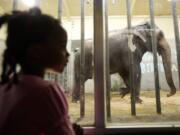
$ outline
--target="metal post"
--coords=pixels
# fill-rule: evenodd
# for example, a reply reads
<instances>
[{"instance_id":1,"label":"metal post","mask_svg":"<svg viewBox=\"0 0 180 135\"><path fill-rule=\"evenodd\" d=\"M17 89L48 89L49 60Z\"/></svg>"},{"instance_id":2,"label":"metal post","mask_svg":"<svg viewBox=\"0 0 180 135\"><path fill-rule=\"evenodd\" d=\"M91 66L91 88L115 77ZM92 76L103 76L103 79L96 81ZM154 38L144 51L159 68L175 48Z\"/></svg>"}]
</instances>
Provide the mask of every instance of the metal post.
<instances>
[{"instance_id":1,"label":"metal post","mask_svg":"<svg viewBox=\"0 0 180 135\"><path fill-rule=\"evenodd\" d=\"M110 70L109 71L110 66L109 68L110 65L109 62L110 64L109 59L110 61L109 56L109 39L108 41L109 36L108 31L109 33L108 28L108 0L105 0L105 38L106 46L105 50L106 52L105 59L106 65L105 67L106 75L105 79L106 77L106 84L105 82L106 86L106 104L107 116L109 120L111 117L111 93L110 95L111 85Z\"/></svg>"},{"instance_id":2,"label":"metal post","mask_svg":"<svg viewBox=\"0 0 180 135\"><path fill-rule=\"evenodd\" d=\"M154 2L153 0L149 0L149 8L151 24L152 34L151 32L152 36L152 46L153 54L154 70L155 83L156 97L156 103L157 113L160 114L161 114L161 108L160 93L159 79L158 66L157 51L157 41L155 32L155 28L154 13Z\"/></svg>"},{"instance_id":3,"label":"metal post","mask_svg":"<svg viewBox=\"0 0 180 135\"><path fill-rule=\"evenodd\" d=\"M62 0L58 0L58 19L61 24L61 22L62 8ZM63 73L59 75L59 79L60 83L63 87L65 87L64 83L64 79L65 77L64 73L66 69L67 68L65 68ZM64 88L65 90L67 89L65 88Z\"/></svg>"},{"instance_id":4,"label":"metal post","mask_svg":"<svg viewBox=\"0 0 180 135\"><path fill-rule=\"evenodd\" d=\"M104 59L104 49L105 45L104 40L104 13L103 15L104 8L103 1L105 0L95 0L93 1L94 3L94 83L95 101L95 124L96 128L105 128L106 119L105 108L105 97L106 99L105 92L105 88L104 84L105 80L104 71L104 64L105 66Z\"/></svg>"},{"instance_id":5,"label":"metal post","mask_svg":"<svg viewBox=\"0 0 180 135\"><path fill-rule=\"evenodd\" d=\"M59 79L61 80L59 80L61 84L64 88L67 93L67 80L68 82L67 77L67 67L63 70L65 71L61 74L60 75ZM61 24L62 22L62 0L58 0L58 19L61 25L63 24Z\"/></svg>"},{"instance_id":6,"label":"metal post","mask_svg":"<svg viewBox=\"0 0 180 135\"><path fill-rule=\"evenodd\" d=\"M81 0L81 48L80 63L80 114L81 118L84 117L85 113L85 98L84 83L85 82L84 79L85 81L84 75L85 73L84 74L85 70L84 72L85 60L85 49L84 44L85 46L84 42L85 38L84 29L84 21L85 15L84 11L85 1L83 0Z\"/></svg>"},{"instance_id":7,"label":"metal post","mask_svg":"<svg viewBox=\"0 0 180 135\"><path fill-rule=\"evenodd\" d=\"M18 4L18 0L13 0L13 10L17 10Z\"/></svg>"},{"instance_id":8,"label":"metal post","mask_svg":"<svg viewBox=\"0 0 180 135\"><path fill-rule=\"evenodd\" d=\"M62 0L58 0L58 18L60 23L61 23L62 11Z\"/></svg>"},{"instance_id":9,"label":"metal post","mask_svg":"<svg viewBox=\"0 0 180 135\"><path fill-rule=\"evenodd\" d=\"M129 59L130 66L129 70L130 72L130 76L129 80L130 82L131 98L131 115L136 115L136 111L135 98L136 94L135 96L134 81L134 70L133 72L134 68L133 70L134 65L132 64L134 64L133 59L133 52L131 52L130 46L132 46L131 43L130 39L131 40L132 40L131 37L132 36L131 33L132 35L131 30L131 10L130 12L131 8L130 9L131 5L129 0L128 0L126 0L127 15L128 31L128 39L129 53L128 51Z\"/></svg>"},{"instance_id":10,"label":"metal post","mask_svg":"<svg viewBox=\"0 0 180 135\"><path fill-rule=\"evenodd\" d=\"M178 68L179 82L179 89L180 87L180 45L179 30L178 21L177 17L176 8L176 0L172 0L172 13L173 17L174 29L175 34L176 48L177 58Z\"/></svg>"}]
</instances>

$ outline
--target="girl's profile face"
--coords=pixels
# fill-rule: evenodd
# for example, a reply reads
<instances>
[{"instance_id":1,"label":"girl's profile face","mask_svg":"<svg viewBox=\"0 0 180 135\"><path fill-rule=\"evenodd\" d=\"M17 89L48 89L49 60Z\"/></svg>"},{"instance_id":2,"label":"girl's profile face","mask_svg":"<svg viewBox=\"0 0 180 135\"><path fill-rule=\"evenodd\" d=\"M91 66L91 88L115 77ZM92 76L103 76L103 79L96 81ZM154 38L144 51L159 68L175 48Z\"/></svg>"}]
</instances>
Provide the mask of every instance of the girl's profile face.
<instances>
[{"instance_id":1,"label":"girl's profile face","mask_svg":"<svg viewBox=\"0 0 180 135\"><path fill-rule=\"evenodd\" d=\"M63 72L64 69L67 64L68 60L69 54L66 48L67 42L67 36L65 31L63 32L62 32L55 34L57 36L49 42L48 42L47 46L49 46L45 49L47 50L48 60L50 62L46 62L49 63L49 64L47 68L49 68L55 71L56 72L60 73Z\"/></svg>"},{"instance_id":2,"label":"girl's profile face","mask_svg":"<svg viewBox=\"0 0 180 135\"><path fill-rule=\"evenodd\" d=\"M54 49L55 58L55 62L53 66L52 67L53 70L60 73L63 72L63 71L66 66L68 62L69 53L68 52L66 48L66 44L64 45L62 45L62 44L54 48L55 50Z\"/></svg>"},{"instance_id":3,"label":"girl's profile face","mask_svg":"<svg viewBox=\"0 0 180 135\"><path fill-rule=\"evenodd\" d=\"M27 52L27 60L29 65L33 67L33 66L38 67L42 67L42 70L46 71L44 70L50 69L54 71L59 73L63 72L64 69L67 64L68 60L69 54L66 48L66 42L61 42L57 43L49 43L45 45L40 45L29 48Z\"/></svg>"}]
</instances>

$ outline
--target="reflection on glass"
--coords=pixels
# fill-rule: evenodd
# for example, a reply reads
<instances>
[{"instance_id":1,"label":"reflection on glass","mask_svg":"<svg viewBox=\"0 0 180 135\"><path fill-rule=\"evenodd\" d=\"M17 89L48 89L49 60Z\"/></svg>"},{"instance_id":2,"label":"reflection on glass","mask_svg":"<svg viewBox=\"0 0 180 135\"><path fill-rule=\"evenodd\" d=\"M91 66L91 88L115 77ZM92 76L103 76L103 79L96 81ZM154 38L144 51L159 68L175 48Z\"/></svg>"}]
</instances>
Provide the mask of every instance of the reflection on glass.
<instances>
[{"instance_id":1,"label":"reflection on glass","mask_svg":"<svg viewBox=\"0 0 180 135\"><path fill-rule=\"evenodd\" d=\"M168 122L172 122L176 123L180 121L180 117L178 117L178 113L180 112L178 100L180 94L177 89L177 93L173 96L167 97L168 93L172 90L173 95L175 87L179 90L178 74L178 70L176 49L175 40L174 29L171 10L171 2L167 1L154 1L154 5L155 25L159 28L156 32L157 36L158 65L160 86L160 90L162 114L158 115L156 111L156 103L154 75L154 67L153 60L152 49L151 47L145 46L145 48L142 48L143 43L139 43L145 41L147 45L151 44L149 39L151 35L151 31L150 26L144 25L145 22L150 22L149 11L149 0L137 0L135 1L131 0L132 29L143 35L139 35L136 33L134 33L132 38L132 44L136 47L135 51L139 51L138 56L134 56L134 61L136 64L133 66L135 71L137 70L137 61L141 60L139 57L143 58L140 65L141 71L141 84L140 93L139 97L144 101L140 104L136 104L137 117L131 116L131 101L129 93L125 97L121 98L122 94L121 92L126 92L126 80L122 80L128 76L122 74L126 72L121 73L121 77L117 74L111 75L111 85L112 89L111 94L111 122L108 123L111 125L113 124L120 125L124 124L129 125L134 125L134 122L142 125L142 123L160 123L165 121ZM124 29L127 25L127 18L125 0L123 1L115 1L119 6L112 4L112 6L109 6L109 31L117 31L120 29ZM124 33L119 37L114 35L114 40L120 40L124 43L129 41L122 41L124 36L127 36L128 32ZM135 89L138 85L136 77L134 81L135 81ZM143 52L142 49L148 49L150 52ZM171 72L172 70L172 81L170 77ZM169 86L166 80L166 77L169 82ZM122 51L120 57L123 57ZM164 38L159 38L159 36L163 37L164 34ZM120 64L124 64L122 60ZM170 50L169 51L167 46L169 46ZM177 6L177 13L179 13ZM164 63L166 68L164 70ZM116 15L114 11L114 10L116 10ZM170 56L170 52L171 50L171 58ZM139 76L140 74L135 74ZM108 2L111 4L111 1ZM161 29L161 33L159 33Z\"/></svg>"},{"instance_id":2,"label":"reflection on glass","mask_svg":"<svg viewBox=\"0 0 180 135\"><path fill-rule=\"evenodd\" d=\"M154 81L154 71L153 58L151 44L151 40L147 39L151 37L151 31L150 26L144 22L150 22L149 11L149 0L131 0L131 9L132 21L131 23L135 31L134 32L125 30L127 26L126 0L108 0L108 22L109 36L112 38L108 45L111 46L110 53L111 86L111 116L108 122L109 125L137 125L137 123L141 125L144 123L149 124L160 123L164 122L169 123L180 123L180 107L179 109L180 101L178 68L177 59L176 44L175 40L174 27L171 10L171 1L163 0L154 1L154 7L155 23L158 28L162 31L165 38L159 35L162 38L157 37L158 46L162 46L169 45L171 52L171 59L167 54L162 58L162 51L168 51L164 48L158 47L158 66L160 86L161 103L162 113L161 115L157 115L156 110L156 103ZM69 64L62 75L56 75L52 73L47 73L45 79L57 81L65 88L65 91L68 98L70 113L70 118L75 122L77 122L83 125L94 125L94 86L92 77L93 73L93 53L92 49L93 45L93 0L85 0L85 46L90 49L85 49L85 75L85 116L80 119L80 112L81 108L79 99L73 102L73 91L75 74L78 74L78 81L80 81L80 74L79 70L80 64L80 57L76 54L80 54L81 36L81 22L80 24L81 7L80 0L66 0L62 2L62 23L68 33L68 43L67 48L70 53ZM126 37L130 33L132 51L137 51L138 53L134 58L134 62L141 61L140 65L136 64L134 65L134 69L141 68L141 73L134 75L140 79L140 86L138 86L137 79L135 79L135 87L140 87L139 97L144 102L136 104L136 108L137 116L131 116L131 103L130 94L125 95L128 90L126 88L126 84L129 80L126 73L128 73L129 67L127 66L123 72L118 72L117 67L126 67L125 62L129 61L127 51L121 51L117 54L118 49L126 50L128 41ZM40 0L39 5L43 12L53 16L58 17L58 0L54 1L48 0ZM168 58L170 62L167 66L171 64L172 78L175 86L177 90L176 94L168 98L167 95L173 87L172 82L170 82L171 89L166 80L165 71L163 63L164 58L166 63ZM12 10L13 0L0 0L0 15L11 10ZM30 7L19 0L17 8L20 9L26 9ZM178 23L180 23L179 14L180 16L180 1L177 1L176 10L177 8ZM74 94L79 95L80 86ZM4 38L0 40L0 44L4 44ZM78 65L74 65L75 60L78 60ZM0 32L0 39L2 36L4 32ZM122 47L119 43L127 44ZM150 46L142 46L145 43ZM123 64L123 57L126 60ZM124 95L123 95L120 90L124 91ZM123 35L120 31L124 31ZM145 52L148 48L149 52Z\"/></svg>"}]
</instances>

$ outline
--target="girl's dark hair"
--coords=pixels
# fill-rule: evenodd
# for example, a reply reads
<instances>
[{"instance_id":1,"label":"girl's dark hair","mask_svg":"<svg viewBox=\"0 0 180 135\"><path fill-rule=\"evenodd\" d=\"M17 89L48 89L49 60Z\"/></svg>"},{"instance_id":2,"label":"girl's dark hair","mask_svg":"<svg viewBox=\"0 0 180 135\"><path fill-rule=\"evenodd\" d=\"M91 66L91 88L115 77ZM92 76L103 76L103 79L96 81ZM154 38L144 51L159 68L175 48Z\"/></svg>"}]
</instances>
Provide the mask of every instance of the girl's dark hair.
<instances>
[{"instance_id":1,"label":"girl's dark hair","mask_svg":"<svg viewBox=\"0 0 180 135\"><path fill-rule=\"evenodd\" d=\"M67 37L66 32L60 24L58 20L48 15L44 14L41 13L40 9L35 7L36 8L32 8L28 11L14 11L10 14L6 14L0 17L0 28L3 24L7 24L7 31L6 48L3 55L2 72L1 79L1 83L4 84L9 81L10 77L11 76L12 76L15 83L18 81L16 68L18 63L22 68L23 68L27 70L27 71L32 69L28 63L27 58L27 49L33 46L36 46L40 44L47 45L53 45L60 41L62 39L63 40L67 40ZM63 41L61 42L65 42L67 41Z\"/></svg>"}]
</instances>

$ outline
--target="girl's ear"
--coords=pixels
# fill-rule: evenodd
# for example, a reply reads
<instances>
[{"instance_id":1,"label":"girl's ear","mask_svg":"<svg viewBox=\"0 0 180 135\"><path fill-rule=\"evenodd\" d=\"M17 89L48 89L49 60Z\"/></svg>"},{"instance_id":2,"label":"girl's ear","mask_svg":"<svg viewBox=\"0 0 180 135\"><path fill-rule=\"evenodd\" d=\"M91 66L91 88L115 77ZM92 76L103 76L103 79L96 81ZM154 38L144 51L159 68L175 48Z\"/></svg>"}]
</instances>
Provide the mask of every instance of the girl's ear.
<instances>
[{"instance_id":1,"label":"girl's ear","mask_svg":"<svg viewBox=\"0 0 180 135\"><path fill-rule=\"evenodd\" d=\"M35 64L39 65L39 64L43 65L45 64L44 61L45 61L44 58L45 60L47 53L48 55L46 47L42 45L33 45L33 46L28 48L27 50L26 57L27 62L28 62L34 65Z\"/></svg>"},{"instance_id":2,"label":"girl's ear","mask_svg":"<svg viewBox=\"0 0 180 135\"><path fill-rule=\"evenodd\" d=\"M33 45L33 46L28 48L26 55L27 62L33 66L38 65L45 68L52 64L54 62L54 58L53 57L55 54L54 50L51 48L52 47L47 45L41 44L36 44L38 45Z\"/></svg>"}]
</instances>

